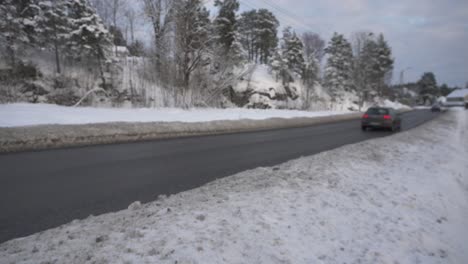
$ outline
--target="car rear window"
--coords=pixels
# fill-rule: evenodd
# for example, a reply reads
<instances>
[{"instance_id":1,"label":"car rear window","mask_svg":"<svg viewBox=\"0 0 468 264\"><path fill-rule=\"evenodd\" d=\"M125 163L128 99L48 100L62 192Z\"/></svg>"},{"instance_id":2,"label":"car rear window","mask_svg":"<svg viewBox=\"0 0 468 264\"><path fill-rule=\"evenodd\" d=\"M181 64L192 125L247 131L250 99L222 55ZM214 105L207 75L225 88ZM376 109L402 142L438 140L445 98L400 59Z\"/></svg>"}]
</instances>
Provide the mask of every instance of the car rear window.
<instances>
[{"instance_id":1,"label":"car rear window","mask_svg":"<svg viewBox=\"0 0 468 264\"><path fill-rule=\"evenodd\" d=\"M367 114L372 115L387 115L389 114L389 110L388 109L378 108L370 108L369 110L368 108Z\"/></svg>"}]
</instances>

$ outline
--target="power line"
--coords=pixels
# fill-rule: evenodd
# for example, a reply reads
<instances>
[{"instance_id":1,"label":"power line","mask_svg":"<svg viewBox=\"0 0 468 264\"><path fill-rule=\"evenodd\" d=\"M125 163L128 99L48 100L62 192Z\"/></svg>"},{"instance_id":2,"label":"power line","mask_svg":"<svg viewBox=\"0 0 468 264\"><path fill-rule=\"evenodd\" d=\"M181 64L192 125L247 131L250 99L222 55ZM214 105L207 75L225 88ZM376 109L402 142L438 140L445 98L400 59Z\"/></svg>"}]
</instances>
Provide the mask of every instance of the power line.
<instances>
[{"instance_id":1,"label":"power line","mask_svg":"<svg viewBox=\"0 0 468 264\"><path fill-rule=\"evenodd\" d=\"M285 21L292 24L292 25L306 30L310 30L313 31L310 26L304 24L291 17L291 16L274 6L269 4L270 3L266 2L267 7L271 8L275 10L277 14L276 15L281 18ZM249 3L243 0L238 0L242 3L247 6L251 8L256 9L262 8L263 7L257 4Z\"/></svg>"},{"instance_id":2,"label":"power line","mask_svg":"<svg viewBox=\"0 0 468 264\"><path fill-rule=\"evenodd\" d=\"M266 0L260 0L263 2L269 7L275 10L282 15L287 18L291 21L307 30L311 30L311 27L302 22L295 19L293 15L286 10L279 6L278 6L275 4Z\"/></svg>"},{"instance_id":3,"label":"power line","mask_svg":"<svg viewBox=\"0 0 468 264\"><path fill-rule=\"evenodd\" d=\"M297 19L297 15L286 8L282 6L277 2L273 0L259 0L263 2L267 5L267 6L277 11L283 18L285 17L290 21L288 22L293 22L293 25L297 26L303 29L315 32L320 31L318 32L322 33L319 27L316 28L311 26L311 25Z\"/></svg>"}]
</instances>

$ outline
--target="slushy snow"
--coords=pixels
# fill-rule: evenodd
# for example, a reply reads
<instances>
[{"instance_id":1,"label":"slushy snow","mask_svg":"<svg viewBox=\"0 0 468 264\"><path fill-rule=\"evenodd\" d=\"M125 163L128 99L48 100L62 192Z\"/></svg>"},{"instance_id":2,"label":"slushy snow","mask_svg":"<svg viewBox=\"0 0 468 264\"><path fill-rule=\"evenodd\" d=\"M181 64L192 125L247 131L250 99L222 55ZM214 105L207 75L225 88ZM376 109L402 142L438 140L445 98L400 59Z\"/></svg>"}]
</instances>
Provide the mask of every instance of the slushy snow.
<instances>
[{"instance_id":1,"label":"slushy snow","mask_svg":"<svg viewBox=\"0 0 468 264\"><path fill-rule=\"evenodd\" d=\"M362 142L269 168L259 168L215 181L202 187L158 200L147 204L134 203L126 210L75 221L60 227L27 237L0 244L0 263L259 263L401 263L468 263L468 163L468 111L450 111L437 119L415 129L388 137Z\"/></svg>"}]
</instances>

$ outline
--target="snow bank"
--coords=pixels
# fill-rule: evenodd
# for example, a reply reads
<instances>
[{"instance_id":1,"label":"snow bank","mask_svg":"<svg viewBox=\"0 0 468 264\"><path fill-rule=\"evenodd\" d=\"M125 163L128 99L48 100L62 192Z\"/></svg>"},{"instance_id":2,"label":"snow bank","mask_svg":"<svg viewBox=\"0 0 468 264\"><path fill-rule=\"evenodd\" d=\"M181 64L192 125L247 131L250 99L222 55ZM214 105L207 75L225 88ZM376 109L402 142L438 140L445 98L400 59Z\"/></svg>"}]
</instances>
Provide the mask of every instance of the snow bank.
<instances>
[{"instance_id":1,"label":"snow bank","mask_svg":"<svg viewBox=\"0 0 468 264\"><path fill-rule=\"evenodd\" d=\"M275 110L235 109L194 109L186 110L166 108L153 109L149 108L135 109L107 108L75 107L69 107L47 104L19 104L6 104L0 105L0 127L10 127L27 126L51 124L63 124L61 125L121 122L182 122L189 123L228 120L240 120L244 119L257 120L262 120L274 118L320 117L338 115L342 115L351 112L347 111L317 111L313 112L290 110Z\"/></svg>"},{"instance_id":2,"label":"snow bank","mask_svg":"<svg viewBox=\"0 0 468 264\"><path fill-rule=\"evenodd\" d=\"M71 147L104 144L132 142L147 140L165 139L192 136L201 136L267 130L285 128L300 127L355 119L360 117L360 114L344 114L340 115L309 117L285 118L273 118L261 120L228 120L190 123L188 122L161 122L139 123L109 123L74 125L44 125L21 127L8 127L4 128L0 127L0 153L36 150L52 148Z\"/></svg>"},{"instance_id":3,"label":"snow bank","mask_svg":"<svg viewBox=\"0 0 468 264\"><path fill-rule=\"evenodd\" d=\"M381 105L381 106L385 107L389 107L391 108L403 110L406 109L410 109L412 108L408 106L400 103L398 102L394 102L387 99L385 99Z\"/></svg>"},{"instance_id":4,"label":"snow bank","mask_svg":"<svg viewBox=\"0 0 468 264\"><path fill-rule=\"evenodd\" d=\"M30 263L53 262L76 263L379 263L468 263L467 241L468 195L468 115L466 111L452 112L416 129L389 137L368 141L293 161L271 168L259 168L216 181L200 188L142 205L134 202L128 210L75 221L69 224L28 237L0 244L0 263Z\"/></svg>"}]
</instances>

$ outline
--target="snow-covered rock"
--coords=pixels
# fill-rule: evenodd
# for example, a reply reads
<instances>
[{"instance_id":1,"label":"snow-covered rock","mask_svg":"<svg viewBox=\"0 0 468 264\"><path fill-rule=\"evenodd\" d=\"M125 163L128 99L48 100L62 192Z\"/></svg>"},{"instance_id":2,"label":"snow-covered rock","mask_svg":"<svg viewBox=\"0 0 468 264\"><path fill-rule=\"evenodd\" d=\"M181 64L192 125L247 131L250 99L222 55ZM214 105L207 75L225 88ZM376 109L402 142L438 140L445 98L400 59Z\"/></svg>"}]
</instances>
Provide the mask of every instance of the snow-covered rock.
<instances>
[{"instance_id":1,"label":"snow-covered rock","mask_svg":"<svg viewBox=\"0 0 468 264\"><path fill-rule=\"evenodd\" d=\"M251 68L249 74L242 80L237 83L233 89L238 96L246 98L240 102L246 103L243 105L238 105L238 106L250 108L277 109L299 109L302 102L300 99L303 93L303 85L299 82L294 82L290 83L286 86L281 83L278 79L277 81L268 65L259 65L251 64L246 66Z\"/></svg>"}]
</instances>

